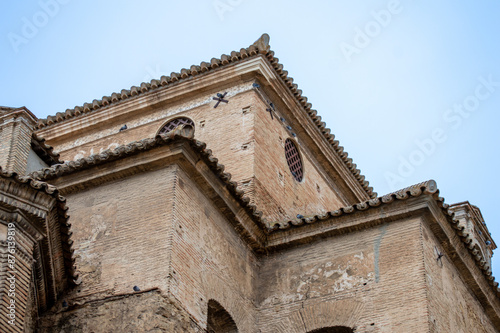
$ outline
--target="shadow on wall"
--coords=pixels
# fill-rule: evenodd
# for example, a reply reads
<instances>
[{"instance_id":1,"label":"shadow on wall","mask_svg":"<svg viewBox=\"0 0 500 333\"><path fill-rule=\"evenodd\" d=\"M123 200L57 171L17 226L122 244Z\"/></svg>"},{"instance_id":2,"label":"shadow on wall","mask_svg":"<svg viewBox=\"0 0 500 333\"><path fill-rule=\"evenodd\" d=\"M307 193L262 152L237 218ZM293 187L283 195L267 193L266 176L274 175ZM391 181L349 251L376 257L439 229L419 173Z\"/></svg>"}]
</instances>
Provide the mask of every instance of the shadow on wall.
<instances>
[{"instance_id":1,"label":"shadow on wall","mask_svg":"<svg viewBox=\"0 0 500 333\"><path fill-rule=\"evenodd\" d=\"M354 330L350 328L343 326L337 326L333 327L330 327L322 328L307 332L310 333L354 333Z\"/></svg>"},{"instance_id":2,"label":"shadow on wall","mask_svg":"<svg viewBox=\"0 0 500 333\"><path fill-rule=\"evenodd\" d=\"M208 303L207 329L208 333L237 333L238 331L237 327L234 321L229 313L215 300L211 299Z\"/></svg>"}]
</instances>

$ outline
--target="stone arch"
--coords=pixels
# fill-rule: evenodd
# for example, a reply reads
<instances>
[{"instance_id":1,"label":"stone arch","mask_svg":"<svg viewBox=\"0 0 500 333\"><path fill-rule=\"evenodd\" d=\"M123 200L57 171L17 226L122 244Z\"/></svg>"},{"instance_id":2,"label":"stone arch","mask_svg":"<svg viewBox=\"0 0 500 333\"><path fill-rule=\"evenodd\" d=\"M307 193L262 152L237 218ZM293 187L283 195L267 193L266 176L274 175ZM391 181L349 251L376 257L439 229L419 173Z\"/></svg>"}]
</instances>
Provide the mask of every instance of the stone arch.
<instances>
[{"instance_id":1,"label":"stone arch","mask_svg":"<svg viewBox=\"0 0 500 333\"><path fill-rule=\"evenodd\" d=\"M282 318L273 323L267 332L278 333L303 333L304 331L310 333L329 333L327 332L349 333L354 332L359 322L364 309L365 303L355 299L341 299L343 300L321 301L315 301L295 311L288 313ZM351 330L332 330L330 329L340 329L342 328Z\"/></svg>"},{"instance_id":2,"label":"stone arch","mask_svg":"<svg viewBox=\"0 0 500 333\"><path fill-rule=\"evenodd\" d=\"M216 300L229 313L240 330L252 332L256 331L255 323L256 321L253 311L253 304L247 299L243 298L241 294L233 291L238 289L234 286L231 286L230 282L223 280L216 275L209 271L204 271L201 275L201 279L203 287L204 300ZM206 312L207 307L206 305L203 309L204 314L208 314Z\"/></svg>"},{"instance_id":3,"label":"stone arch","mask_svg":"<svg viewBox=\"0 0 500 333\"><path fill-rule=\"evenodd\" d=\"M354 330L351 328L344 326L335 326L333 327L327 327L313 330L308 332L309 333L354 333Z\"/></svg>"},{"instance_id":4,"label":"stone arch","mask_svg":"<svg viewBox=\"0 0 500 333\"><path fill-rule=\"evenodd\" d=\"M207 320L207 329L208 333L237 333L238 331L236 324L231 316L216 300L210 299L208 303Z\"/></svg>"}]
</instances>

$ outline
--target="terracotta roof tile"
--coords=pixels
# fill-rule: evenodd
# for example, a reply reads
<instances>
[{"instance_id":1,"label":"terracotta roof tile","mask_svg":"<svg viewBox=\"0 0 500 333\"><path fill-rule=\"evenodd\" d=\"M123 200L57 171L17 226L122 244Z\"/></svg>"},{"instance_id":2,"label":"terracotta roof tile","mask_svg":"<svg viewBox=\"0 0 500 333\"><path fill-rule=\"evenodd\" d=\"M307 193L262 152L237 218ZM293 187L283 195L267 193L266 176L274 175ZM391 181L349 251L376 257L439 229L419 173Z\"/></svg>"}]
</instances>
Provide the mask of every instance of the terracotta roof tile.
<instances>
[{"instance_id":1,"label":"terracotta roof tile","mask_svg":"<svg viewBox=\"0 0 500 333\"><path fill-rule=\"evenodd\" d=\"M60 159L60 155L53 152L53 147L45 143L45 139L40 137L34 132L32 136L31 146L37 154L46 164L51 165L62 163Z\"/></svg>"}]
</instances>

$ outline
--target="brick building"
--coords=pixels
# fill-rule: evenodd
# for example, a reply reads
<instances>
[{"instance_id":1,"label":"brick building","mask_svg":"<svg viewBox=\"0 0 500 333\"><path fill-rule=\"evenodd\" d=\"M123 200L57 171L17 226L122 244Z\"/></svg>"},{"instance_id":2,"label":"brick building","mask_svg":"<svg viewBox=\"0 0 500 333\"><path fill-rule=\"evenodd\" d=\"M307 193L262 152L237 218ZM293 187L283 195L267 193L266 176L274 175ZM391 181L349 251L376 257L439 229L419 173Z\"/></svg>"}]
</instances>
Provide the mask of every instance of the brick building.
<instances>
[{"instance_id":1,"label":"brick building","mask_svg":"<svg viewBox=\"0 0 500 333\"><path fill-rule=\"evenodd\" d=\"M500 293L491 274L491 258L495 245L478 208L467 202L445 205L433 180L378 197L269 48L269 37L265 34L251 46L131 88L39 120L26 108L0 108L0 324L1 332L347 332L498 332L500 328Z\"/></svg>"}]
</instances>

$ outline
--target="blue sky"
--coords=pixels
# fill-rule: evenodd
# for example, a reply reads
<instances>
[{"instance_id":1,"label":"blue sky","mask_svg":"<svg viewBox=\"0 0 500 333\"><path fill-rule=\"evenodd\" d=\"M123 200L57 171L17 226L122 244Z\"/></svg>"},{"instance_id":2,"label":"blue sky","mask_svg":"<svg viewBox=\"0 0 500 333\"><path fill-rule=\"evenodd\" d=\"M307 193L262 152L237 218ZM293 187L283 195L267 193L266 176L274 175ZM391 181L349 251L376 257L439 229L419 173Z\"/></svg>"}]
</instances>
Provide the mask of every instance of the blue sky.
<instances>
[{"instance_id":1,"label":"blue sky","mask_svg":"<svg viewBox=\"0 0 500 333\"><path fill-rule=\"evenodd\" d=\"M500 213L495 195L500 160L496 146L500 141L499 121L500 89L500 2L491 0L478 2L436 1L260 1L240 0L108 2L65 0L5 2L0 10L0 106L27 106L37 117L42 118L134 85L248 46L265 31L271 35L271 46L277 56L369 181L380 195L429 179L435 179L447 204L468 200L481 209L493 237L500 244ZM493 256L493 274L500 279L500 257Z\"/></svg>"}]
</instances>

